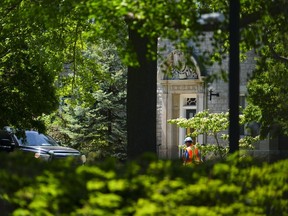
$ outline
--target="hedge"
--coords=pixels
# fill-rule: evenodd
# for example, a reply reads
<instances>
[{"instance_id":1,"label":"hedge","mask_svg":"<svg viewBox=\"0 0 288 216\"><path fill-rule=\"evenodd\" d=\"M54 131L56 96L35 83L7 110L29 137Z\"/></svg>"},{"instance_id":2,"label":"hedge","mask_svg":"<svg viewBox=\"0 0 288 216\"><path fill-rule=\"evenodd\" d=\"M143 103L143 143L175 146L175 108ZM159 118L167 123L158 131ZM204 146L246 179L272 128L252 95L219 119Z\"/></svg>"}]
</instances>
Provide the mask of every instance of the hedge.
<instances>
[{"instance_id":1,"label":"hedge","mask_svg":"<svg viewBox=\"0 0 288 216\"><path fill-rule=\"evenodd\" d=\"M160 160L144 156L138 160L121 163L112 159L101 162L96 162L76 167L71 160L66 160L49 163L39 161L17 154L1 154L0 177L0 203L1 215L26 216L48 216L67 215L71 216L114 215L133 215L137 216L152 215L196 215L200 216L263 215L283 216L288 215L288 160L283 160L272 163L257 163L250 158L239 158L235 155L228 158L225 162L209 163L187 167L181 165L178 161Z\"/></svg>"}]
</instances>

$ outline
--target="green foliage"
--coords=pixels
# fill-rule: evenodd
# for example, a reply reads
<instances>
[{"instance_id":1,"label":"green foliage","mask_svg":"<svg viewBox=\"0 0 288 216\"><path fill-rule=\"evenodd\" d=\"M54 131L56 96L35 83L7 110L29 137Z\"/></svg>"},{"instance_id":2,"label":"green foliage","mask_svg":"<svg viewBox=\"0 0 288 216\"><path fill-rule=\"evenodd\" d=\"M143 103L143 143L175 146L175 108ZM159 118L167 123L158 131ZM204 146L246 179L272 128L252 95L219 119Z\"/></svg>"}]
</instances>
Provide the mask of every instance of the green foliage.
<instances>
[{"instance_id":1,"label":"green foliage","mask_svg":"<svg viewBox=\"0 0 288 216\"><path fill-rule=\"evenodd\" d=\"M4 40L1 50L3 62L14 62L6 59L15 52L29 52L32 56L31 61L37 63L41 57L41 64L45 63L52 67L56 65L60 67L66 53L65 58L74 62L79 59L79 46L85 47L87 43L82 43L81 37L88 39L95 43L99 37L103 37L116 44L123 50L128 50L124 43L118 40L119 36L126 40L127 34L121 30L125 19L133 29L138 30L143 36L154 37L163 36L170 39L180 39L176 41L185 49L187 40L193 39L196 43L201 41L198 36L203 32L197 21L202 14L216 11L223 13L226 18L229 10L225 1L216 1L212 0L202 3L191 1L164 2L155 0L142 2L128 1L123 2L118 0L110 1L105 0L80 2L70 1L55 1L48 3L44 1L25 1L21 2L11 0L2 2L1 9L2 16L1 20L2 26L1 36ZM273 45L280 41L273 49L285 57L285 44L286 34L280 34L286 30L285 25L280 25L288 17L284 6L288 3L283 0L276 4L272 1L264 2L241 0L241 12L243 19L253 15L254 19L248 20L250 25L245 25L242 29L241 49L244 53L252 48L259 48L259 44L265 44L259 50L263 56L272 51L267 49L267 45ZM227 32L222 29L226 27L227 19L221 27L214 28L213 43L216 49L212 52L216 62L221 61L227 53ZM26 43L29 50L20 48ZM13 59L20 60L21 55ZM87 22L88 18L92 22Z\"/></svg>"},{"instance_id":2,"label":"green foliage","mask_svg":"<svg viewBox=\"0 0 288 216\"><path fill-rule=\"evenodd\" d=\"M197 113L194 117L189 119L183 118L168 120L168 124L169 123L177 124L179 127L186 128L193 128L194 130L192 134L193 138L201 134L206 133L213 136L220 131L223 131L227 129L229 125L228 117L229 113L209 113L208 109L203 111Z\"/></svg>"},{"instance_id":3,"label":"green foliage","mask_svg":"<svg viewBox=\"0 0 288 216\"><path fill-rule=\"evenodd\" d=\"M53 1L48 4L44 1L26 1L6 0L1 2L0 12L1 16L0 21L0 101L0 126L11 125L20 128L37 128L44 131L44 125L40 118L44 114L49 114L57 108L58 104L58 99L55 88L55 79L57 75L62 69L67 54L71 49L71 45L74 40L74 32L76 24L75 18L77 17L73 9L62 1ZM78 16L77 21L80 30L80 24L82 20Z\"/></svg>"},{"instance_id":4,"label":"green foliage","mask_svg":"<svg viewBox=\"0 0 288 216\"><path fill-rule=\"evenodd\" d=\"M167 1L157 0L138 1L132 0L97 0L77 1L73 0L33 1L3 0L1 4L0 11L0 105L0 126L9 125L20 127L33 127L44 129L39 117L43 114L48 114L57 108L57 97L54 82L61 71L64 63L71 63L73 68L73 85L66 89L65 93L69 94L78 91L80 95L93 100L87 89L75 88L76 82L81 82L76 76L80 65L91 66L91 60L83 60L81 56L87 45L98 42L99 38L104 38L116 45L123 61L130 66L137 65L135 52L126 42L128 35L124 23L128 24L130 29L136 30L142 36L152 39L160 37L166 38L172 41L177 49L184 51L188 60L194 49L186 45L191 40L199 47L204 40L203 32L212 32L211 37L213 49L204 51L199 58L205 64L209 66L215 63L221 64L226 57L229 49L228 38L228 23L229 5L226 0L217 1L213 0L200 1L190 0ZM281 126L283 133L287 133L287 96L286 92L287 68L287 32L288 4L286 0L241 0L241 18L240 22L241 28L241 59L244 60L247 51L254 50L258 56L257 69L249 86L249 96L252 102L261 109L262 115L261 122L264 136L273 128ZM223 14L226 19L220 23L209 22L206 26L200 25L199 20L204 13L218 12ZM153 44L148 44L149 57L155 59L157 55L154 51ZM220 68L219 78L227 79L225 72Z\"/></svg>"},{"instance_id":5,"label":"green foliage","mask_svg":"<svg viewBox=\"0 0 288 216\"><path fill-rule=\"evenodd\" d=\"M212 137L215 141L215 143L207 144L204 146L197 143L196 144L201 151L204 156L210 153L214 153L217 156L223 159L229 151L228 141L230 136L227 134L227 130L229 127L229 112L223 113L209 113L209 110L205 110L200 112L199 112L193 117L188 119L184 118L170 119L167 123L175 124L179 127L184 128L191 128L193 132L187 135L197 139L197 136L205 134ZM253 148L253 144L259 140L259 136L254 137L250 136L246 136L240 139L239 143L239 147L243 149L249 149ZM239 124L243 124L251 121L255 116L252 119L252 114L248 115L251 111L250 108L244 112L251 118L246 118L245 114L239 116Z\"/></svg>"},{"instance_id":6,"label":"green foliage","mask_svg":"<svg viewBox=\"0 0 288 216\"><path fill-rule=\"evenodd\" d=\"M262 130L261 134L264 138L271 131L270 135L286 134L288 134L287 113L288 108L287 87L286 88L288 79L287 74L288 72L287 67L288 63L277 63L271 59L267 59L259 64L265 65L265 71L259 70L259 66L254 77L248 84L249 98L251 102L261 109L262 117L260 120ZM273 134L272 131L276 128L277 133Z\"/></svg>"},{"instance_id":7,"label":"green foliage","mask_svg":"<svg viewBox=\"0 0 288 216\"><path fill-rule=\"evenodd\" d=\"M257 120L261 125L261 137L264 138L269 134L273 136L279 134L288 134L287 119L287 96L286 92L288 55L287 48L287 34L288 30L287 25L283 25L282 22L287 22L288 18L287 1L281 0L276 3L272 1L266 1L262 4L258 1L250 1L244 0L241 1L242 19L251 23L248 25L243 24L243 28L241 28L241 37L242 39L240 44L241 52L245 52L252 49L257 56L256 61L256 66L248 85L248 98L251 104L261 110L262 116Z\"/></svg>"},{"instance_id":8,"label":"green foliage","mask_svg":"<svg viewBox=\"0 0 288 216\"><path fill-rule=\"evenodd\" d=\"M261 164L253 162L251 158L240 159L237 155L229 156L226 162L214 164L204 164L191 167L186 167L177 162L169 161L161 161L145 157L138 161L133 161L123 164L113 160L107 160L101 163L88 164L80 167L71 166L70 162L65 160L60 163L40 163L31 158L26 158L23 164L23 158L18 155L1 155L2 161L0 172L1 179L0 186L1 193L0 202L2 215L186 215L245 215L288 215L288 202L287 198L288 190L287 184L288 178L287 172L288 160L279 161L272 164Z\"/></svg>"},{"instance_id":9,"label":"green foliage","mask_svg":"<svg viewBox=\"0 0 288 216\"><path fill-rule=\"evenodd\" d=\"M54 137L62 141L62 144L74 147L91 156L101 159L110 156L123 159L126 159L126 86L127 80L126 69L120 61L116 47L103 40L99 40L97 45L92 45L88 47L81 59L86 63L82 65L77 65L77 73L73 76L67 75L59 78L60 86L59 90L63 103L58 111L52 115L46 120L49 133ZM74 71L70 68L70 75ZM69 97L65 97L68 93Z\"/></svg>"}]
</instances>

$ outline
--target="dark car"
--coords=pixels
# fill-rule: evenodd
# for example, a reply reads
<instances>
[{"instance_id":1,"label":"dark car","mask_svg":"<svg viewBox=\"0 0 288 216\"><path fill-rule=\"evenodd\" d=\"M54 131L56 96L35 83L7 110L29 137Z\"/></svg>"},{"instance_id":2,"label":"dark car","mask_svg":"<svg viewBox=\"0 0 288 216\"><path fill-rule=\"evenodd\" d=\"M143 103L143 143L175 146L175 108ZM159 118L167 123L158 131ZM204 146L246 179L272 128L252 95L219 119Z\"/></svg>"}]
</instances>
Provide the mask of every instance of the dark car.
<instances>
[{"instance_id":1,"label":"dark car","mask_svg":"<svg viewBox=\"0 0 288 216\"><path fill-rule=\"evenodd\" d=\"M51 137L47 135L31 130L26 130L19 133L15 133L11 130L0 130L0 151L4 151L9 152L19 150L29 153L28 152L33 154L35 158L44 159L42 160L49 161L64 158L71 157L83 164L85 163L86 159L85 155L82 155L78 150L68 147L61 146Z\"/></svg>"}]
</instances>

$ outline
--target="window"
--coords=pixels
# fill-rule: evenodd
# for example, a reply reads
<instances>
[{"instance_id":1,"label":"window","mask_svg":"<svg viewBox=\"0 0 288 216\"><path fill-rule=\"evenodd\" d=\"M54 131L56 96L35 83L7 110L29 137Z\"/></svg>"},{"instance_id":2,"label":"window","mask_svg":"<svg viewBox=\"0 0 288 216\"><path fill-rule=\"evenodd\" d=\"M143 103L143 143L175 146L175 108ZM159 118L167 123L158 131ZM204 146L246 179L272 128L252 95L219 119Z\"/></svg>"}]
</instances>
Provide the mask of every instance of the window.
<instances>
[{"instance_id":1,"label":"window","mask_svg":"<svg viewBox=\"0 0 288 216\"><path fill-rule=\"evenodd\" d=\"M186 100L184 104L186 105L184 106L196 106L197 101L196 98L185 98L185 100Z\"/></svg>"}]
</instances>

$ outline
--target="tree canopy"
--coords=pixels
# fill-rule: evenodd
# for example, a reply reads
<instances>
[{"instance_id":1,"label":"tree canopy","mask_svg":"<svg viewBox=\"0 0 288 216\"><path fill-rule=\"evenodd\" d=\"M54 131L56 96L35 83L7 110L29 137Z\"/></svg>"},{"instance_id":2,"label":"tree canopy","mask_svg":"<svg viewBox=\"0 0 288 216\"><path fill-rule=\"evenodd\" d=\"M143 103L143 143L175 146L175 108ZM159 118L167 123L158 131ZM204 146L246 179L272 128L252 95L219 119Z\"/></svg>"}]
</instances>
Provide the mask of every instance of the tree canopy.
<instances>
[{"instance_id":1,"label":"tree canopy","mask_svg":"<svg viewBox=\"0 0 288 216\"><path fill-rule=\"evenodd\" d=\"M55 1L51 2L43 1L30 1L9 0L1 2L0 12L1 16L0 23L0 90L1 105L0 122L1 126L10 125L18 127L45 129L39 118L43 114L47 114L56 109L59 103L55 88L55 79L59 73L63 70L63 63L70 60L75 56L75 51L73 54L73 46L77 39L79 29L77 23L80 19L75 19L77 14L67 8L66 1Z\"/></svg>"},{"instance_id":2,"label":"tree canopy","mask_svg":"<svg viewBox=\"0 0 288 216\"><path fill-rule=\"evenodd\" d=\"M10 124L16 126L35 127L42 128L38 118L45 113L49 113L57 108L58 100L55 88L55 80L63 68L64 63L80 64L84 62L76 61L89 40L97 42L97 38L102 37L116 44L123 61L130 66L137 66L136 57L139 52L133 53L133 47L118 40L120 36L126 38L128 34L122 31L125 24L142 38L146 38L147 52L146 57L155 60L157 55L157 49L155 49L155 38L162 37L169 39L189 56L193 50L185 45L192 39L197 44L201 44L201 35L205 32L213 32L211 39L215 49L208 53L201 53L203 63L210 64L222 61L227 55L229 46L228 39L228 24L229 6L228 1L223 0L219 1L211 0L206 1L186 0L171 1L149 0L145 1L123 0L76 1L72 0L35 1L21 0L3 0L0 9L0 39L0 96L1 100L0 109L0 125ZM248 86L250 101L262 110L262 127L268 129L273 125L280 125L286 132L287 124L287 106L285 82L287 75L287 32L288 2L284 0L259 0L241 0L241 13L240 17L241 37L240 46L243 59L248 50L255 50L258 57L256 70L253 76L253 81ZM223 14L224 18L223 22L217 22L203 14L218 13ZM74 75L78 72L74 69Z\"/></svg>"},{"instance_id":3,"label":"tree canopy","mask_svg":"<svg viewBox=\"0 0 288 216\"><path fill-rule=\"evenodd\" d=\"M127 68L121 62L114 46L104 40L98 40L97 44L89 44L82 60L87 62L83 65L77 65L77 76L73 82L73 75L71 65L67 65L68 71L58 79L61 86L59 90L61 97L61 108L51 115L45 117L49 134L61 141L63 145L71 146L94 158L101 159L111 156L120 159L125 159L127 150L126 107ZM77 83L74 86L74 94L70 94L73 83Z\"/></svg>"}]
</instances>

